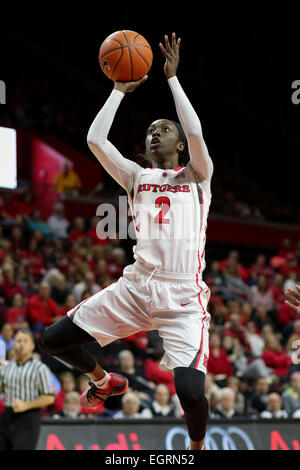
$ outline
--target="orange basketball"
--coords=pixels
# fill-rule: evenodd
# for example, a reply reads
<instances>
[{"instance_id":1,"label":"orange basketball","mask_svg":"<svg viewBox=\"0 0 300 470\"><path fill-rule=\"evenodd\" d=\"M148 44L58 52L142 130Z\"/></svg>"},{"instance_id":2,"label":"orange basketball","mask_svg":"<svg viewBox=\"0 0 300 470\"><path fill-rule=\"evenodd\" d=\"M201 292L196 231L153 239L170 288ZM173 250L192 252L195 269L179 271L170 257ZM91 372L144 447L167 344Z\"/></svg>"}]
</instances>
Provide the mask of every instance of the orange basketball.
<instances>
[{"instance_id":1,"label":"orange basketball","mask_svg":"<svg viewBox=\"0 0 300 470\"><path fill-rule=\"evenodd\" d=\"M137 81L147 74L151 68L152 64L153 55L151 47L145 38L136 32L128 30L121 31L118 31L108 36L101 45L99 53L99 60L101 69L108 78L114 81Z\"/></svg>"}]
</instances>

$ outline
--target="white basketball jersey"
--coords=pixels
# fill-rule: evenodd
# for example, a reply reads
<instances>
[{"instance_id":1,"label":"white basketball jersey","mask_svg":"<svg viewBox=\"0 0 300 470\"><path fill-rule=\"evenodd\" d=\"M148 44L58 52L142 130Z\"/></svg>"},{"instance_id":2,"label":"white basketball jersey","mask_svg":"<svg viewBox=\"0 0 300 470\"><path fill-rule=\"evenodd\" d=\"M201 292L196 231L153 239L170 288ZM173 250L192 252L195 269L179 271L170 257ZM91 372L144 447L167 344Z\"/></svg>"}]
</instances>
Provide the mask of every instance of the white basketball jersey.
<instances>
[{"instance_id":1,"label":"white basketball jersey","mask_svg":"<svg viewBox=\"0 0 300 470\"><path fill-rule=\"evenodd\" d=\"M197 274L200 280L205 266L205 247L207 220L211 198L210 183L206 180L200 183L197 182L197 178L191 166L186 167L166 170L158 168L149 168L141 170L136 176L133 188L128 198L133 217L137 242L133 249L135 259L151 268L157 268L161 271L182 274Z\"/></svg>"}]
</instances>

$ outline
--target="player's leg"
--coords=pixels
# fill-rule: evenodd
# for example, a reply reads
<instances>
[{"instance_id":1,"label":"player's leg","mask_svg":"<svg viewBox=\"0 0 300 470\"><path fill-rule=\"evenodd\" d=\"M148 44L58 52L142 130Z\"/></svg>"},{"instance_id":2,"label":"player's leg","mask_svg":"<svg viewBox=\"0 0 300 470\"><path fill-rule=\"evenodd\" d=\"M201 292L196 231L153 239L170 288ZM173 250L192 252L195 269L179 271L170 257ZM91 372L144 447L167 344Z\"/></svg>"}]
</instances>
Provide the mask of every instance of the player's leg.
<instances>
[{"instance_id":1,"label":"player's leg","mask_svg":"<svg viewBox=\"0 0 300 470\"><path fill-rule=\"evenodd\" d=\"M105 372L95 359L83 346L96 340L84 330L71 321L68 316L66 316L55 323L44 331L39 340L39 346L42 351L50 355L55 356L87 375L92 380L99 380L105 376Z\"/></svg>"},{"instance_id":2,"label":"player's leg","mask_svg":"<svg viewBox=\"0 0 300 470\"><path fill-rule=\"evenodd\" d=\"M40 339L40 346L42 350L59 358L72 365L85 374L91 379L90 386L81 396L81 406L95 406L110 396L123 394L128 386L128 379L118 374L105 372L102 368L83 346L88 343L95 340L103 347L117 339L126 337L139 331L149 329L149 318L144 309L150 304L149 294L146 299L146 280L134 282L134 277L131 272L131 277L126 278L124 276L114 283L86 300L69 312L66 317L56 323L44 332Z\"/></svg>"},{"instance_id":3,"label":"player's leg","mask_svg":"<svg viewBox=\"0 0 300 470\"><path fill-rule=\"evenodd\" d=\"M210 316L206 309L209 297L209 290L203 282L199 290L198 284L187 281L172 281L167 283L161 281L156 294L154 281L153 286L156 310L153 314L154 325L162 338L165 352L160 365L167 369L174 371L176 391L184 411L192 450L202 449L208 417L208 404L204 391L206 369L209 352L208 335ZM185 304L183 309L181 303Z\"/></svg>"},{"instance_id":4,"label":"player's leg","mask_svg":"<svg viewBox=\"0 0 300 470\"><path fill-rule=\"evenodd\" d=\"M183 408L190 439L190 446L191 450L202 450L204 445L204 440L208 418L208 402L205 396L205 374L201 371L187 367L177 367L174 369L175 385L176 391L182 407Z\"/></svg>"},{"instance_id":5,"label":"player's leg","mask_svg":"<svg viewBox=\"0 0 300 470\"><path fill-rule=\"evenodd\" d=\"M71 365L87 376L91 379L90 386L80 397L81 405L87 407L93 407L98 405L111 395L119 395L125 393L128 387L128 380L119 374L107 373L89 352L83 346L96 340L66 316L47 329L42 335L39 342L40 349L49 354L57 357Z\"/></svg>"}]
</instances>

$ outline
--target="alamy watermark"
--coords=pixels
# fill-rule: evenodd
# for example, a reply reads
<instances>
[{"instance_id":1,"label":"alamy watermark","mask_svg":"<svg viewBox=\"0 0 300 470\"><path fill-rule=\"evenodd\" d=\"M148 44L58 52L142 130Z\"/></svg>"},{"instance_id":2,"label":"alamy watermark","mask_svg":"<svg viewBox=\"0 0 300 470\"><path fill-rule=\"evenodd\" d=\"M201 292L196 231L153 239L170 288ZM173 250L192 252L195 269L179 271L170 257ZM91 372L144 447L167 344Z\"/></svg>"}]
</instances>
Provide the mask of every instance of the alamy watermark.
<instances>
[{"instance_id":1,"label":"alamy watermark","mask_svg":"<svg viewBox=\"0 0 300 470\"><path fill-rule=\"evenodd\" d=\"M300 103L300 80L296 80L292 82L292 90L294 90L291 97L292 103L295 105L299 105Z\"/></svg>"},{"instance_id":2,"label":"alamy watermark","mask_svg":"<svg viewBox=\"0 0 300 470\"><path fill-rule=\"evenodd\" d=\"M0 80L0 104L6 104L6 85L4 81Z\"/></svg>"},{"instance_id":3,"label":"alamy watermark","mask_svg":"<svg viewBox=\"0 0 300 470\"><path fill-rule=\"evenodd\" d=\"M128 201L126 196L119 196L119 202L118 209L112 204L107 203L99 205L96 212L96 216L101 218L96 227L96 234L99 239L113 238L125 239L130 238L134 240L136 236L141 240L148 242L158 240L168 240L171 248L173 243L179 243L182 250L193 250L195 246L199 241L199 232L196 228L201 221L199 213L195 214L195 209L193 204L171 203L169 198L165 196L161 196L156 199L155 203L147 205L134 203L133 210L128 205ZM198 218L198 223L193 223L196 217ZM171 224L171 220L177 222Z\"/></svg>"}]
</instances>

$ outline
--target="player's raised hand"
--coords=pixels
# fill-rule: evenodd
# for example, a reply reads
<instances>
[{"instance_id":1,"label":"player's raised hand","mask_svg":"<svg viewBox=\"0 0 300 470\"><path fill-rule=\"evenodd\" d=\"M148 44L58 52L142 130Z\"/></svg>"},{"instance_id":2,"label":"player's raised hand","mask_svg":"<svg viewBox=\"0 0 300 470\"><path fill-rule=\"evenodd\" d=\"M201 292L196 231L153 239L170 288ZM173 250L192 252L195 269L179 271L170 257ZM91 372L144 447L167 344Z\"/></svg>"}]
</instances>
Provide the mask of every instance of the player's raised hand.
<instances>
[{"instance_id":1,"label":"player's raised hand","mask_svg":"<svg viewBox=\"0 0 300 470\"><path fill-rule=\"evenodd\" d=\"M298 293L290 288L285 292L286 297L290 300L285 300L285 303L299 314L300 314L300 285L296 285L296 290L297 288Z\"/></svg>"},{"instance_id":2,"label":"player's raised hand","mask_svg":"<svg viewBox=\"0 0 300 470\"><path fill-rule=\"evenodd\" d=\"M114 89L116 89L124 93L129 93L134 91L137 87L143 83L148 79L148 75L145 75L144 77L139 80L135 81L127 82L120 82L116 81L114 87Z\"/></svg>"},{"instance_id":3,"label":"player's raised hand","mask_svg":"<svg viewBox=\"0 0 300 470\"><path fill-rule=\"evenodd\" d=\"M168 79L175 75L178 67L180 58L179 53L181 38L176 39L176 34L172 32L172 40L171 45L169 41L168 35L165 35L165 48L162 43L159 43L159 46L163 54L166 58L166 61L164 67L164 72L167 78Z\"/></svg>"}]
</instances>

